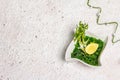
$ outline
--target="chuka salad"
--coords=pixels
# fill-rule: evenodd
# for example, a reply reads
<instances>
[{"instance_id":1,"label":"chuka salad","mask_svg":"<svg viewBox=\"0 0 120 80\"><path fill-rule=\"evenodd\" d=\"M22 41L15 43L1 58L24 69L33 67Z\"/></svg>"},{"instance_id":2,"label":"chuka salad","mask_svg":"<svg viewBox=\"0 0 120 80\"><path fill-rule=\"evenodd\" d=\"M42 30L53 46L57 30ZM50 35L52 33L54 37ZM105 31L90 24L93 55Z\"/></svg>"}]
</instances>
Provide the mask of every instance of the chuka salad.
<instances>
[{"instance_id":1,"label":"chuka salad","mask_svg":"<svg viewBox=\"0 0 120 80\"><path fill-rule=\"evenodd\" d=\"M100 65L99 61L99 57L103 49L105 43L100 39L98 39L94 37L88 36L86 35L86 31L88 28L88 24L84 23L82 23L81 20L77 26L76 30L74 34L74 40L75 46L73 52L71 54L71 58L75 58L81 60L86 63L94 66L99 66Z\"/></svg>"}]
</instances>

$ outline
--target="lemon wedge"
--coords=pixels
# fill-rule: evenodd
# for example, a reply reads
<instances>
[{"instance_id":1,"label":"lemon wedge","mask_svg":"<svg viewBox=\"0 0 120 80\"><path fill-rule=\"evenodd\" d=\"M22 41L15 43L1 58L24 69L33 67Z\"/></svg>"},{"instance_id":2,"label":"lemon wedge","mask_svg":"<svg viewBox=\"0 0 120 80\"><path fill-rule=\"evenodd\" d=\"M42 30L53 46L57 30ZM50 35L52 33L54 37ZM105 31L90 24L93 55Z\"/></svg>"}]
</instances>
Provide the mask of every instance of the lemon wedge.
<instances>
[{"instance_id":1,"label":"lemon wedge","mask_svg":"<svg viewBox=\"0 0 120 80\"><path fill-rule=\"evenodd\" d=\"M85 49L85 50L88 54L92 54L95 53L99 45L96 43L90 43Z\"/></svg>"}]
</instances>

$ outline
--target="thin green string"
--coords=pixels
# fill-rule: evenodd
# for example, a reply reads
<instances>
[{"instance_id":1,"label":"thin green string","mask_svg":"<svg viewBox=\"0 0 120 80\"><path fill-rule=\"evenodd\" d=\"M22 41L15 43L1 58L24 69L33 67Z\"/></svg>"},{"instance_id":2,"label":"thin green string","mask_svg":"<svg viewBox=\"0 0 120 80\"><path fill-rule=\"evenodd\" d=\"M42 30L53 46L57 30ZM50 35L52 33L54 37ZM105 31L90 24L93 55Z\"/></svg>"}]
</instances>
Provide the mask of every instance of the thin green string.
<instances>
[{"instance_id":1,"label":"thin green string","mask_svg":"<svg viewBox=\"0 0 120 80\"><path fill-rule=\"evenodd\" d=\"M118 22L105 22L101 23L100 20L100 15L102 11L102 8L101 7L97 7L93 6L90 4L90 0L87 0L87 6L91 7L89 8L97 9L98 11L96 14L97 19L96 17L96 23L99 25L109 25L114 24L115 25L115 29L113 33L112 34L112 43L116 43L120 41L120 39L115 41L115 39L114 41L115 35L113 35L117 32L118 26Z\"/></svg>"}]
</instances>

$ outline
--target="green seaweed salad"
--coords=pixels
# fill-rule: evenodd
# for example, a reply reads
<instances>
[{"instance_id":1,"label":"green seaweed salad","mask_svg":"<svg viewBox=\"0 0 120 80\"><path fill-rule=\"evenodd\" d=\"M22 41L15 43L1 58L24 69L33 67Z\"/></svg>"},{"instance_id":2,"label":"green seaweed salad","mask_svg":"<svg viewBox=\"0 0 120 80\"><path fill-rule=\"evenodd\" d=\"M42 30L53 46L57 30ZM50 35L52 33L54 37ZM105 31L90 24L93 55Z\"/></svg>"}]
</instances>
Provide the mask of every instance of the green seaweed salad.
<instances>
[{"instance_id":1,"label":"green seaweed salad","mask_svg":"<svg viewBox=\"0 0 120 80\"><path fill-rule=\"evenodd\" d=\"M77 25L76 32L75 30L74 37L75 47L72 53L71 54L71 58L75 58L81 60L86 63L90 65L96 66L100 66L99 59L99 57L103 49L105 43L100 39L94 38L96 37L87 36L85 33L85 32L88 28L88 24L84 23L83 24L80 20L79 25Z\"/></svg>"}]
</instances>

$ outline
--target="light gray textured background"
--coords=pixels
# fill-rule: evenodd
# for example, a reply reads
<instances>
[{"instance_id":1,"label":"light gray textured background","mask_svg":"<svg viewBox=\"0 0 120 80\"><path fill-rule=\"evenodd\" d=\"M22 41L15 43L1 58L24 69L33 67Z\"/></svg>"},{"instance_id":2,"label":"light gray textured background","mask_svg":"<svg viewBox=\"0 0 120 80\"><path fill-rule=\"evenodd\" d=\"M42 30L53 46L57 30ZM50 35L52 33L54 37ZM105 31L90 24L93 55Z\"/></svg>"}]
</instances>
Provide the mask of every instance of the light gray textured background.
<instances>
[{"instance_id":1,"label":"light gray textured background","mask_svg":"<svg viewBox=\"0 0 120 80\"><path fill-rule=\"evenodd\" d=\"M0 0L0 80L120 80L120 42L114 45L113 46L110 40L111 40L111 33L113 32L114 26L114 25L103 26L99 26L95 23L96 19L96 14L97 10L92 9L87 6L86 3L87 0ZM66 48L72 39L73 37L73 30L76 26L76 25L80 20L89 24L89 31L99 36L109 36L109 40L105 50L104 51L101 57L102 66L98 68L91 68L84 65L78 62L74 62L70 63L66 62L64 58ZM120 22L120 0L91 0L91 4L93 5L100 6L103 8L103 12L101 14L101 21L116 21ZM116 39L119 38L120 33L120 29L119 28L116 35L117 35Z\"/></svg>"}]
</instances>

